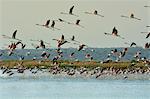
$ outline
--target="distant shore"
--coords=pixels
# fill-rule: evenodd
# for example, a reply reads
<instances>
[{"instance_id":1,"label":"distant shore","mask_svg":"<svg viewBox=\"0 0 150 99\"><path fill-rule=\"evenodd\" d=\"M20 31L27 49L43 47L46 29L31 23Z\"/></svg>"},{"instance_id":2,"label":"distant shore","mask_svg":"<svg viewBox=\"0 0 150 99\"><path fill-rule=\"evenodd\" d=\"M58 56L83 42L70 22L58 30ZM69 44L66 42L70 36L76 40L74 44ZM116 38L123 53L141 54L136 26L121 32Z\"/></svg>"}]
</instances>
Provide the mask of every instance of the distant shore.
<instances>
[{"instance_id":1,"label":"distant shore","mask_svg":"<svg viewBox=\"0 0 150 99\"><path fill-rule=\"evenodd\" d=\"M58 60L58 63L60 68L67 67L78 68L83 67L91 69L96 67L107 68L113 68L111 67L115 68L126 69L131 68L136 69L134 68L148 69L146 68L150 67L150 64L147 64L142 61L139 61L139 62L132 60L134 61L127 61L115 62L109 61L111 62L94 61L78 61L62 60ZM28 68L39 67L37 68L42 68L46 69L54 66L53 62L49 60L41 60L43 61L35 60L20 60L22 61L18 60L1 60L0 63L0 67L16 68L20 67L21 66Z\"/></svg>"},{"instance_id":2,"label":"distant shore","mask_svg":"<svg viewBox=\"0 0 150 99\"><path fill-rule=\"evenodd\" d=\"M37 74L44 75L45 73L49 75L55 75L55 76L59 75L63 76L82 77L86 77L103 78L107 78L112 77L120 79L120 77L125 79L131 77L139 77L135 75L139 75L146 75L149 79L150 75L150 66L149 62L148 64L142 61L136 62L137 61L125 62L107 62L87 61L67 61L61 60L57 61L57 64L54 64L52 61L48 60L41 61L35 60L25 60L21 61L17 60L7 60L3 61L0 61L0 68L2 76L4 74L11 76L17 74L30 74L34 75ZM144 78L142 76L140 77Z\"/></svg>"}]
</instances>

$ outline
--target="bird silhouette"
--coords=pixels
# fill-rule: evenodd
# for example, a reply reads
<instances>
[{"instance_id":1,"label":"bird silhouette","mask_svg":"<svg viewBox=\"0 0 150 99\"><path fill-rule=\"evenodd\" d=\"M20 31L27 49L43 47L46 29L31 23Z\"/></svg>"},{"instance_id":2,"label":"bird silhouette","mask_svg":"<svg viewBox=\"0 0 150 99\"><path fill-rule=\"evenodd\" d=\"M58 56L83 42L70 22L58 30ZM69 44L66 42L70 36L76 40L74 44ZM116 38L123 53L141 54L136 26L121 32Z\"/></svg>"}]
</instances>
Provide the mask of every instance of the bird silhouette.
<instances>
[{"instance_id":1,"label":"bird silhouette","mask_svg":"<svg viewBox=\"0 0 150 99\"><path fill-rule=\"evenodd\" d=\"M94 10L93 14L92 12L85 12L85 14L89 14L97 16L104 17L103 15L99 14L97 10Z\"/></svg>"},{"instance_id":2,"label":"bird silhouette","mask_svg":"<svg viewBox=\"0 0 150 99\"><path fill-rule=\"evenodd\" d=\"M83 28L85 27L79 24L81 20L77 19L75 23L68 22L68 24L70 24L78 26Z\"/></svg>"},{"instance_id":3,"label":"bird silhouette","mask_svg":"<svg viewBox=\"0 0 150 99\"><path fill-rule=\"evenodd\" d=\"M134 19L138 20L142 20L140 18L134 17L136 16L132 13L131 12L130 16L121 15L121 17Z\"/></svg>"},{"instance_id":4,"label":"bird silhouette","mask_svg":"<svg viewBox=\"0 0 150 99\"><path fill-rule=\"evenodd\" d=\"M146 37L147 38L149 38L150 36L150 32L149 32Z\"/></svg>"},{"instance_id":5,"label":"bird silhouette","mask_svg":"<svg viewBox=\"0 0 150 99\"><path fill-rule=\"evenodd\" d=\"M54 27L55 25L55 21L53 19L51 26L51 27L54 31L56 29L57 30L61 30L58 28Z\"/></svg>"},{"instance_id":6,"label":"bird silhouette","mask_svg":"<svg viewBox=\"0 0 150 99\"><path fill-rule=\"evenodd\" d=\"M74 6L72 6L69 10L69 12L68 13L62 12L61 13L61 14L65 14L68 15L66 14L71 15L78 17L78 15L75 15L73 12Z\"/></svg>"},{"instance_id":7,"label":"bird silhouette","mask_svg":"<svg viewBox=\"0 0 150 99\"><path fill-rule=\"evenodd\" d=\"M45 24L41 25L42 24L37 24L35 25L46 27L47 28L51 28L49 26L50 20L47 20Z\"/></svg>"},{"instance_id":8,"label":"bird silhouette","mask_svg":"<svg viewBox=\"0 0 150 99\"><path fill-rule=\"evenodd\" d=\"M17 30L15 30L12 35L12 37L6 35L2 35L4 39L5 38L8 39L12 39L16 40L21 41L20 39L16 38Z\"/></svg>"},{"instance_id":9,"label":"bird silhouette","mask_svg":"<svg viewBox=\"0 0 150 99\"><path fill-rule=\"evenodd\" d=\"M56 40L57 42L57 47L59 48L66 43L71 43L66 40L65 39L63 34L60 39L53 39L51 40Z\"/></svg>"},{"instance_id":10,"label":"bird silhouette","mask_svg":"<svg viewBox=\"0 0 150 99\"><path fill-rule=\"evenodd\" d=\"M114 27L112 31L112 33L106 33L106 32L103 34L107 35L111 35L124 39L126 38L120 36L119 34L118 36L118 30Z\"/></svg>"},{"instance_id":11,"label":"bird silhouette","mask_svg":"<svg viewBox=\"0 0 150 99\"><path fill-rule=\"evenodd\" d=\"M150 43L146 43L144 47L146 48L144 49L146 49L150 48Z\"/></svg>"}]
</instances>

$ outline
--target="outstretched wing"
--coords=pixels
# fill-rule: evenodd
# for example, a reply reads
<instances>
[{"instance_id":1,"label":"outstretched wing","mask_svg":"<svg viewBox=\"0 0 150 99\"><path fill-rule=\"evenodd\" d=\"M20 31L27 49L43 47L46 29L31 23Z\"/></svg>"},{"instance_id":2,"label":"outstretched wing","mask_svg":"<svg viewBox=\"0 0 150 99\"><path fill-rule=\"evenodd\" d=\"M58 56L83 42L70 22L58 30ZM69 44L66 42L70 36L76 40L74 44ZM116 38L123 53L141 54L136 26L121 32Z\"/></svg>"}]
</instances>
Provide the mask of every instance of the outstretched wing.
<instances>
[{"instance_id":1,"label":"outstretched wing","mask_svg":"<svg viewBox=\"0 0 150 99\"><path fill-rule=\"evenodd\" d=\"M72 6L69 11L69 14L74 14L72 13L73 11L74 6Z\"/></svg>"},{"instance_id":2,"label":"outstretched wing","mask_svg":"<svg viewBox=\"0 0 150 99\"><path fill-rule=\"evenodd\" d=\"M52 21L52 23L51 27L54 28L55 24L55 21Z\"/></svg>"},{"instance_id":3,"label":"outstretched wing","mask_svg":"<svg viewBox=\"0 0 150 99\"><path fill-rule=\"evenodd\" d=\"M62 35L61 38L61 40L64 40L64 35Z\"/></svg>"},{"instance_id":4,"label":"outstretched wing","mask_svg":"<svg viewBox=\"0 0 150 99\"><path fill-rule=\"evenodd\" d=\"M16 39L16 36L17 30L15 30L12 36L13 39Z\"/></svg>"},{"instance_id":5,"label":"outstretched wing","mask_svg":"<svg viewBox=\"0 0 150 99\"><path fill-rule=\"evenodd\" d=\"M80 21L79 19L77 20L76 21L76 25L79 25Z\"/></svg>"},{"instance_id":6,"label":"outstretched wing","mask_svg":"<svg viewBox=\"0 0 150 99\"><path fill-rule=\"evenodd\" d=\"M146 37L146 38L150 37L150 33L148 33Z\"/></svg>"},{"instance_id":7,"label":"outstretched wing","mask_svg":"<svg viewBox=\"0 0 150 99\"><path fill-rule=\"evenodd\" d=\"M46 24L44 25L47 26L48 26L50 22L50 20L47 20Z\"/></svg>"}]
</instances>

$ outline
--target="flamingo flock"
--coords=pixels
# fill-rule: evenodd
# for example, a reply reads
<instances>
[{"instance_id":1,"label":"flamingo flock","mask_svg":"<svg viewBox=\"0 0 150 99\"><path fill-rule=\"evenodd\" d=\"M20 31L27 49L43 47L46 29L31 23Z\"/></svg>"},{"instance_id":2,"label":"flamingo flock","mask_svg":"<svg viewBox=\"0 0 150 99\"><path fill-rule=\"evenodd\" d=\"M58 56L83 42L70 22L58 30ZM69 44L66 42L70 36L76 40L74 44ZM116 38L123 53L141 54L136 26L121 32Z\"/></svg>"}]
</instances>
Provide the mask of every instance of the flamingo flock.
<instances>
[{"instance_id":1,"label":"flamingo flock","mask_svg":"<svg viewBox=\"0 0 150 99\"><path fill-rule=\"evenodd\" d=\"M60 49L64 46L62 45L70 44L77 45L78 47L76 50L70 53L70 58L74 57L76 53L80 53L78 52L82 51L86 52L85 57L91 59L89 60L93 60L94 58L93 56L86 51L86 49L91 48L87 45L89 44L84 44L84 43L79 41L74 35L70 38L65 37L65 36L63 33L60 38L53 38L51 39L57 42L57 46L56 53L59 55L54 56L52 60L54 65L55 64L59 63L56 61L60 59L59 58L63 57L63 51ZM61 31L61 29L56 27L57 22L67 23L69 25L73 25L86 29L86 26L83 26L81 22L84 22L84 20L81 21L78 14L77 16L74 12L75 8L74 4L73 6L71 6L68 12L61 12L59 13L65 16L65 15L69 15L65 17L67 17L74 16L78 18L74 22L70 22L61 18L59 18L56 20L51 20L49 19L45 21L45 24L34 24L38 27L39 26L41 27L50 29L54 31ZM11 56L17 54L15 51L17 48L20 49L25 49L27 45L28 44L23 43L23 40L17 38L18 32L18 30L15 30L12 35L12 36L3 35L1 36L5 39L14 40L16 41L11 41L7 48L8 50L8 56ZM32 41L31 45L36 49L43 49L43 51L41 54L41 58L48 59L51 54L47 52L46 52L49 47L50 43L43 40L33 40L31 37L30 41ZM128 52L128 46L121 51L119 53L117 49L113 49L110 53L108 53L107 59L104 61L102 62L105 63L110 62L110 57L113 55L117 57L116 61L121 61L121 60ZM114 26L109 34L109 32L104 32L104 35L107 36L111 36L120 38L124 40L126 39L121 35L119 29ZM85 15L90 16L97 16L102 18L106 18L97 10L93 10L95 11L88 11L84 12ZM143 20L142 19L134 15L136 14L132 13L128 16L129 15L121 15L122 21L124 18L133 19L139 21ZM134 42L126 42L126 40L124 44L128 45L130 47L138 47L138 44ZM149 50L150 48L150 42L146 42L144 45L143 43L144 49ZM141 32L142 34L146 34L145 37L145 39L149 39L150 37L150 32ZM137 52L135 56L137 59L141 59L140 55L141 54ZM75 73L74 70L72 70L68 72L69 75L73 75ZM8 73L8 70L6 69L2 72L4 73L7 71ZM21 72L25 69L22 69L17 72ZM33 60L36 60L36 57L33 57ZM150 7L150 6L143 6L147 8ZM1 52L0 57L4 54L2 53ZM22 58L21 56L21 60L24 60L23 56ZM26 55L30 55L31 54L30 52ZM35 44L35 42L38 42L38 44ZM93 52L95 51L93 50L92 50ZM148 62L150 62L149 59ZM145 26L148 27L150 26ZM97 54L96 51L95 53ZM14 74L9 74L12 75ZM57 71L57 68L56 69Z\"/></svg>"}]
</instances>

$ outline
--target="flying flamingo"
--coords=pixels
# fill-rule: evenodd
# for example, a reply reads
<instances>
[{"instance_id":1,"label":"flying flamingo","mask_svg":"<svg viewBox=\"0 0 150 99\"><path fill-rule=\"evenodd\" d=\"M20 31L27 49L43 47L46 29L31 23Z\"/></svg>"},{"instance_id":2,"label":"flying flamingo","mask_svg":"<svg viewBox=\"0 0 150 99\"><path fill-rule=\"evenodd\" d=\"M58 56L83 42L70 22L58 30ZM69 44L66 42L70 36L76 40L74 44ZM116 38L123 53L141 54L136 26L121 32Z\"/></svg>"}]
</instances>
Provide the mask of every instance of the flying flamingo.
<instances>
[{"instance_id":1,"label":"flying flamingo","mask_svg":"<svg viewBox=\"0 0 150 99\"><path fill-rule=\"evenodd\" d=\"M145 49L146 49L150 48L150 43L146 43L145 45Z\"/></svg>"},{"instance_id":2,"label":"flying flamingo","mask_svg":"<svg viewBox=\"0 0 150 99\"><path fill-rule=\"evenodd\" d=\"M64 39L64 35L62 35L60 39L53 39L51 40L56 40L58 44L59 45L57 45L59 49L63 44L67 43L71 43L69 42L68 41Z\"/></svg>"},{"instance_id":3,"label":"flying flamingo","mask_svg":"<svg viewBox=\"0 0 150 99\"><path fill-rule=\"evenodd\" d=\"M77 14L76 16L73 12L74 6L73 6L69 9L69 13L61 12L61 14L73 15L77 17L79 16Z\"/></svg>"},{"instance_id":4,"label":"flying flamingo","mask_svg":"<svg viewBox=\"0 0 150 99\"><path fill-rule=\"evenodd\" d=\"M16 38L17 31L16 29L13 33L12 37L6 35L2 35L4 38L17 40L20 41L22 40Z\"/></svg>"},{"instance_id":5,"label":"flying flamingo","mask_svg":"<svg viewBox=\"0 0 150 99\"><path fill-rule=\"evenodd\" d=\"M104 17L103 15L99 14L97 10L94 10L94 12L85 12L85 14L89 14L97 16Z\"/></svg>"},{"instance_id":6,"label":"flying flamingo","mask_svg":"<svg viewBox=\"0 0 150 99\"><path fill-rule=\"evenodd\" d=\"M132 12L130 15L131 16L127 16L121 15L121 17L134 19L138 20L142 20L136 17L135 16Z\"/></svg>"},{"instance_id":7,"label":"flying flamingo","mask_svg":"<svg viewBox=\"0 0 150 99\"><path fill-rule=\"evenodd\" d=\"M111 35L122 38L123 40L124 38L119 35L118 34L118 30L114 27L112 31L112 33L103 33L106 35Z\"/></svg>"},{"instance_id":8,"label":"flying flamingo","mask_svg":"<svg viewBox=\"0 0 150 99\"><path fill-rule=\"evenodd\" d=\"M69 23L67 24L71 23L61 18L58 18L58 20L53 20L55 21L65 23Z\"/></svg>"},{"instance_id":9,"label":"flying flamingo","mask_svg":"<svg viewBox=\"0 0 150 99\"><path fill-rule=\"evenodd\" d=\"M70 24L82 27L83 28L85 27L79 24L81 20L77 19L75 23L68 22L68 24Z\"/></svg>"},{"instance_id":10,"label":"flying flamingo","mask_svg":"<svg viewBox=\"0 0 150 99\"><path fill-rule=\"evenodd\" d=\"M79 45L78 50L79 51L81 51L85 46L88 47L88 46L84 44L74 43L73 44Z\"/></svg>"},{"instance_id":11,"label":"flying flamingo","mask_svg":"<svg viewBox=\"0 0 150 99\"><path fill-rule=\"evenodd\" d=\"M42 24L37 24L35 25L46 27L47 28L51 28L49 26L50 20L47 20L45 24L41 25Z\"/></svg>"},{"instance_id":12,"label":"flying flamingo","mask_svg":"<svg viewBox=\"0 0 150 99\"><path fill-rule=\"evenodd\" d=\"M51 26L52 29L55 30L53 29L59 30L61 29L54 27L55 25L55 21L53 19Z\"/></svg>"}]
</instances>

